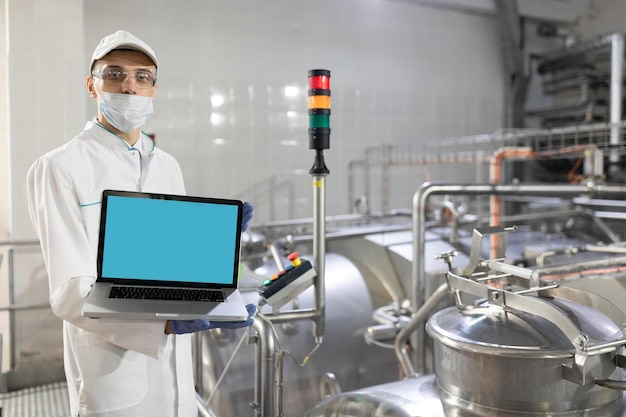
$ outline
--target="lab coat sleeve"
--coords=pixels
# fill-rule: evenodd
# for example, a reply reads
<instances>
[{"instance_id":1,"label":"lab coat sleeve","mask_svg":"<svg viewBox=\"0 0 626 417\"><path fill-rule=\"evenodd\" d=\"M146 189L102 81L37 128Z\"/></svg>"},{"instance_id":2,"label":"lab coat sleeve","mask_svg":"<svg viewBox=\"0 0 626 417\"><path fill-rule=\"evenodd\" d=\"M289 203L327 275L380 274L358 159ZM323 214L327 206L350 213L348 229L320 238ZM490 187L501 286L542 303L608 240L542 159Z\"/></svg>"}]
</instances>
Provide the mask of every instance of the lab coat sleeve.
<instances>
[{"instance_id":1,"label":"lab coat sleeve","mask_svg":"<svg viewBox=\"0 0 626 417\"><path fill-rule=\"evenodd\" d=\"M48 156L44 156L34 163L27 175L27 196L30 216L40 240L44 260L49 276L50 303L53 313L62 319L83 330L95 333L102 339L126 349L133 350L157 359L164 346L167 337L164 333L165 322L159 321L99 319L92 319L81 316L81 311L86 297L96 277L96 262L97 250L89 240L71 175L63 166L63 163Z\"/></svg>"}]
</instances>

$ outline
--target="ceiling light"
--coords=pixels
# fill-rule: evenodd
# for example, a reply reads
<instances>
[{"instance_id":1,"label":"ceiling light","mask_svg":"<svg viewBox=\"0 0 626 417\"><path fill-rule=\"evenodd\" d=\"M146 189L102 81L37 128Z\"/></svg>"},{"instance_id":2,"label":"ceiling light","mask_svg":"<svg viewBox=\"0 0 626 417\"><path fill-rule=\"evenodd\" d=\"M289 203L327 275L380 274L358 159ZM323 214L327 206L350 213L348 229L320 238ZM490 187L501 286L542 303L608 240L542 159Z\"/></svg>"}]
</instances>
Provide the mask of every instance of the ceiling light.
<instances>
[{"instance_id":1,"label":"ceiling light","mask_svg":"<svg viewBox=\"0 0 626 417\"><path fill-rule=\"evenodd\" d=\"M299 88L296 86L286 86L284 90L284 95L287 97L294 97L298 96L299 92Z\"/></svg>"},{"instance_id":2,"label":"ceiling light","mask_svg":"<svg viewBox=\"0 0 626 417\"><path fill-rule=\"evenodd\" d=\"M215 94L211 96L211 102L212 106L216 108L221 106L224 104L225 100L223 96L219 94Z\"/></svg>"},{"instance_id":3,"label":"ceiling light","mask_svg":"<svg viewBox=\"0 0 626 417\"><path fill-rule=\"evenodd\" d=\"M224 120L224 116L222 114L216 113L212 113L210 117L210 123L213 125L217 125L222 124Z\"/></svg>"}]
</instances>

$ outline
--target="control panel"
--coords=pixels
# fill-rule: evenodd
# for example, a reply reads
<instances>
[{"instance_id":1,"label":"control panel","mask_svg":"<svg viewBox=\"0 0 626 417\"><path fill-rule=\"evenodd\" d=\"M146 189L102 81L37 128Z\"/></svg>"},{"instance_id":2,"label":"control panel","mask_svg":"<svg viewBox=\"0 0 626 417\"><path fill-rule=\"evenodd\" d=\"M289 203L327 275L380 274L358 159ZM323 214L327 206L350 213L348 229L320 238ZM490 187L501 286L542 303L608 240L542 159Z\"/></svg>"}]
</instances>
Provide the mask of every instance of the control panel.
<instances>
[{"instance_id":1,"label":"control panel","mask_svg":"<svg viewBox=\"0 0 626 417\"><path fill-rule=\"evenodd\" d=\"M317 273L309 261L300 259L298 252L292 252L287 257L290 263L286 268L265 281L257 290L266 303L277 309L296 297L313 284L313 280L317 275Z\"/></svg>"}]
</instances>

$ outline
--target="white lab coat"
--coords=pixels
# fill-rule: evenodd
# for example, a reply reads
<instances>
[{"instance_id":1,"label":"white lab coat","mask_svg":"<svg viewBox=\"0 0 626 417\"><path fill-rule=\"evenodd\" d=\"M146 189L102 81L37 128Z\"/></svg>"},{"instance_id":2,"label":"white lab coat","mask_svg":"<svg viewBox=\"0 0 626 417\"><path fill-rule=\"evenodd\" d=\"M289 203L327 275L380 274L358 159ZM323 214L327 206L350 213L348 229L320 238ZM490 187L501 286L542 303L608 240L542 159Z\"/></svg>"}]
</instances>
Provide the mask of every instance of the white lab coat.
<instances>
[{"instance_id":1,"label":"white lab coat","mask_svg":"<svg viewBox=\"0 0 626 417\"><path fill-rule=\"evenodd\" d=\"M95 278L101 195L104 189L111 189L181 194L185 193L181 170L175 158L155 146L149 137L143 134L134 148L96 122L89 122L83 132L66 144L39 158L30 169L27 176L27 195L31 219L38 234L49 277L51 307L54 314L63 319L64 353L65 370L68 384L72 417L136 417L140 416L179 417L197 417L193 376L190 335L164 335L165 321L91 319L81 316L81 308ZM127 213L136 220L136 228L128 233L141 233L142 229L159 225L142 223L142 213ZM133 256L133 248L128 247L128 256Z\"/></svg>"}]
</instances>

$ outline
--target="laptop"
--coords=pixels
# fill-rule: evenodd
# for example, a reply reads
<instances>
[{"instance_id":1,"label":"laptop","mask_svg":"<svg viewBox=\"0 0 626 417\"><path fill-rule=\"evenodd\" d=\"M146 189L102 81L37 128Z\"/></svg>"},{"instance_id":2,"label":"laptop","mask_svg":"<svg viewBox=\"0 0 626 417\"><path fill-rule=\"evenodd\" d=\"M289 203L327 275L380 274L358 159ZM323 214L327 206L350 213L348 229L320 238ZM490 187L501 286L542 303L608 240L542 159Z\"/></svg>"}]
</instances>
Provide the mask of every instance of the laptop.
<instances>
[{"instance_id":1,"label":"laptop","mask_svg":"<svg viewBox=\"0 0 626 417\"><path fill-rule=\"evenodd\" d=\"M82 310L83 316L95 318L153 319L164 320L189 320L205 318L211 321L241 321L247 319L248 314L237 285L239 267L242 201L236 200L140 192L105 190L102 197L97 263L97 279L89 293Z\"/></svg>"}]
</instances>

